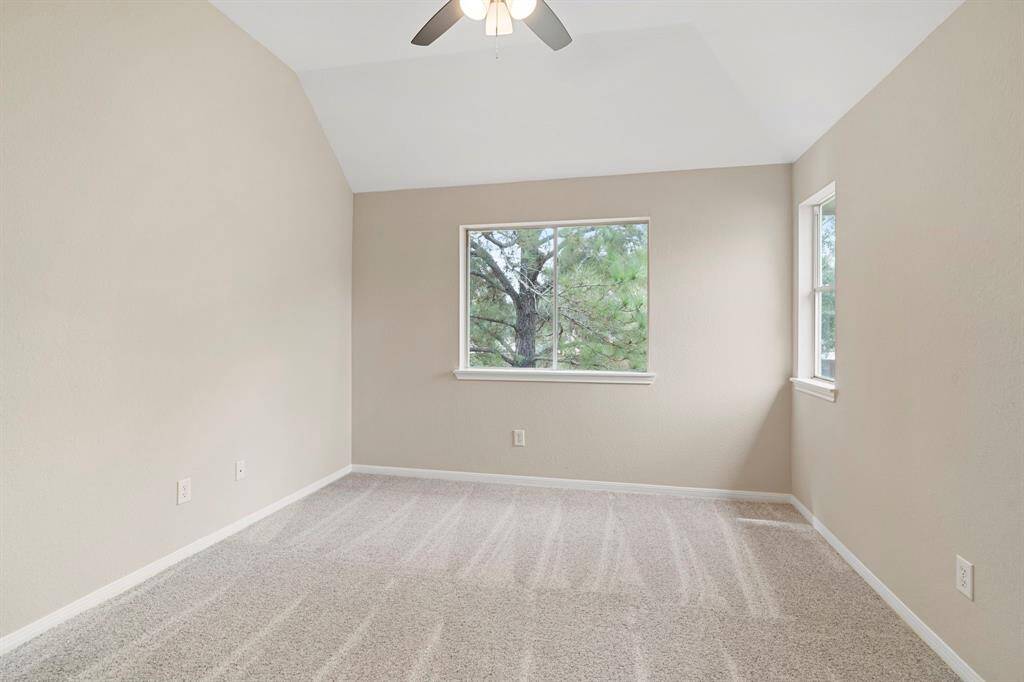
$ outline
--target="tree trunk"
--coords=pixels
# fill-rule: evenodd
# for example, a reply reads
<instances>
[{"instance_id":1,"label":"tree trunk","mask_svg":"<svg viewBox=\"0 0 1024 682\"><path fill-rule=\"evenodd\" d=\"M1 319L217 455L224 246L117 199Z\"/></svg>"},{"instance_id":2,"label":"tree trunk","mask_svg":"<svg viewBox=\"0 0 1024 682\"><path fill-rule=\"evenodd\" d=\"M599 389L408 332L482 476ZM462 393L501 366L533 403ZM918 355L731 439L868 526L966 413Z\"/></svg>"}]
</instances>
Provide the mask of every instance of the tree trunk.
<instances>
[{"instance_id":1,"label":"tree trunk","mask_svg":"<svg viewBox=\"0 0 1024 682\"><path fill-rule=\"evenodd\" d=\"M520 297L516 310L516 322L515 326L516 344L516 354L517 366L531 368L536 366L536 343L535 334L537 317L536 302L536 294L528 289L520 292Z\"/></svg>"},{"instance_id":2,"label":"tree trunk","mask_svg":"<svg viewBox=\"0 0 1024 682\"><path fill-rule=\"evenodd\" d=\"M518 271L519 287L519 295L516 301L516 357L519 367L532 368L536 366L536 333L538 318L536 285L540 263L540 245L537 232L528 232L520 238L521 255Z\"/></svg>"}]
</instances>

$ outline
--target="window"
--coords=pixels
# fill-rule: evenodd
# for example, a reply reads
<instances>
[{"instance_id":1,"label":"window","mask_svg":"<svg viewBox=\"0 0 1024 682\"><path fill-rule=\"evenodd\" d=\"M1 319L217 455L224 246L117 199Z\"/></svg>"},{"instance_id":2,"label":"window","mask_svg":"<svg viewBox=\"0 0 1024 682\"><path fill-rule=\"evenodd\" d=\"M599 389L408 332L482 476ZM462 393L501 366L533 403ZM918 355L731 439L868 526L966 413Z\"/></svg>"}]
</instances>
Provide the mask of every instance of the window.
<instances>
[{"instance_id":1,"label":"window","mask_svg":"<svg viewBox=\"0 0 1024 682\"><path fill-rule=\"evenodd\" d=\"M831 183L798 205L797 217L794 300L794 363L795 375L791 380L796 390L832 401L836 398L837 347L836 328L836 262L837 196L835 183Z\"/></svg>"},{"instance_id":2,"label":"window","mask_svg":"<svg viewBox=\"0 0 1024 682\"><path fill-rule=\"evenodd\" d=\"M815 339L814 348L815 356L814 377L834 382L836 357L835 340L835 282L836 202L834 194L824 202L814 206L815 247L814 306Z\"/></svg>"},{"instance_id":3,"label":"window","mask_svg":"<svg viewBox=\"0 0 1024 682\"><path fill-rule=\"evenodd\" d=\"M590 381L633 383L650 383L648 315L648 219L631 219L605 221L462 227L460 245L462 267L462 345L459 378L490 379Z\"/></svg>"}]
</instances>

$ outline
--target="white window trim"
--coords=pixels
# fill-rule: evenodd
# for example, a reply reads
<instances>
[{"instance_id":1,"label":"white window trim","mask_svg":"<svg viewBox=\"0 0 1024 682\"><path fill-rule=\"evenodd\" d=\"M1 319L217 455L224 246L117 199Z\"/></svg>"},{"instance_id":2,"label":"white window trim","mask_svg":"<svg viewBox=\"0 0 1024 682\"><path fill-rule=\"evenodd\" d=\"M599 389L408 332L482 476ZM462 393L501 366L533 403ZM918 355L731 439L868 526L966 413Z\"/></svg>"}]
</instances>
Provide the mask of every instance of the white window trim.
<instances>
[{"instance_id":1,"label":"white window trim","mask_svg":"<svg viewBox=\"0 0 1024 682\"><path fill-rule=\"evenodd\" d=\"M620 384L651 384L655 380L653 349L654 330L651 285L651 265L652 222L650 217L635 216L631 217L613 218L459 225L459 367L452 372L458 380L526 381ZM647 372L569 370L520 368L470 368L468 355L470 326L468 322L468 232L473 231L520 228L564 227L615 224L643 222L647 225L647 256L648 260L647 277ZM554 291L553 298L558 296Z\"/></svg>"},{"instance_id":2,"label":"white window trim","mask_svg":"<svg viewBox=\"0 0 1024 682\"><path fill-rule=\"evenodd\" d=\"M652 384L655 378L655 374L647 372L560 370L521 368L468 368L454 370L455 376L460 380L519 381L533 381L620 384Z\"/></svg>"},{"instance_id":3,"label":"white window trim","mask_svg":"<svg viewBox=\"0 0 1024 682\"><path fill-rule=\"evenodd\" d=\"M795 377L790 379L793 385L794 390L821 398L835 403L836 392L835 383L817 378L801 378Z\"/></svg>"},{"instance_id":4,"label":"white window trim","mask_svg":"<svg viewBox=\"0 0 1024 682\"><path fill-rule=\"evenodd\" d=\"M837 382L820 377L817 353L820 336L817 313L817 300L819 292L826 290L834 290L834 286L821 287L818 280L819 269L816 262L818 255L818 227L815 214L817 206L836 195L836 183L833 181L800 203L797 208L797 223L794 238L794 296L793 361L794 375L791 379L794 390L830 401L835 403L837 392Z\"/></svg>"}]
</instances>

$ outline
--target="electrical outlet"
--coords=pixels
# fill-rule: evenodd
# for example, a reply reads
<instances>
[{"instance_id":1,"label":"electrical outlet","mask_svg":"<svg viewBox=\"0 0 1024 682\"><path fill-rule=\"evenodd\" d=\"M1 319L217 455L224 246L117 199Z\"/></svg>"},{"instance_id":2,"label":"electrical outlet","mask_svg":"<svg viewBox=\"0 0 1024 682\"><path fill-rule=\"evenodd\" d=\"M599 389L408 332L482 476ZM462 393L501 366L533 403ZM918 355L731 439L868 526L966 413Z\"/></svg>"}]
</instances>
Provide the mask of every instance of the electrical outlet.
<instances>
[{"instance_id":1,"label":"electrical outlet","mask_svg":"<svg viewBox=\"0 0 1024 682\"><path fill-rule=\"evenodd\" d=\"M513 431L513 445L516 447L526 447L525 438L525 430L517 429Z\"/></svg>"},{"instance_id":2,"label":"electrical outlet","mask_svg":"<svg viewBox=\"0 0 1024 682\"><path fill-rule=\"evenodd\" d=\"M177 481L177 504L179 505L187 503L191 501L192 494L191 479L189 478L185 478Z\"/></svg>"},{"instance_id":3,"label":"electrical outlet","mask_svg":"<svg viewBox=\"0 0 1024 682\"><path fill-rule=\"evenodd\" d=\"M957 554L956 561L956 570L955 583L956 589L962 593L969 599L973 601L973 565L962 557Z\"/></svg>"},{"instance_id":4,"label":"electrical outlet","mask_svg":"<svg viewBox=\"0 0 1024 682\"><path fill-rule=\"evenodd\" d=\"M246 464L245 460L237 460L235 463L235 480L238 481L244 479L246 476Z\"/></svg>"}]
</instances>

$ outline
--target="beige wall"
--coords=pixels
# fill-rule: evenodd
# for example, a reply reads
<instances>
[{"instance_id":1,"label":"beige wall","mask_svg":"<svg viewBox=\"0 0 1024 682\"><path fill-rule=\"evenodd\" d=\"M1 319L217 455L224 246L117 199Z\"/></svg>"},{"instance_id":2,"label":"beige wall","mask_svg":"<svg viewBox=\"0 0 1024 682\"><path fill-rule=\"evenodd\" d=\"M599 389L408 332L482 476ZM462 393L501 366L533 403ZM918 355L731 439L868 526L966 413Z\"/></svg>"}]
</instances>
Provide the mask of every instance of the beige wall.
<instances>
[{"instance_id":1,"label":"beige wall","mask_svg":"<svg viewBox=\"0 0 1024 682\"><path fill-rule=\"evenodd\" d=\"M833 404L799 393L793 400L793 486L798 497L916 613L988 681L1024 680L1024 502L1022 498L1024 445L1024 262L1024 121L1020 115L1024 104L1024 3L971 2L962 7L794 165L793 202L797 203L834 179L837 183L838 236L837 295L838 401ZM976 564L975 602L970 602L953 589L954 563L958 553Z\"/></svg>"},{"instance_id":2,"label":"beige wall","mask_svg":"<svg viewBox=\"0 0 1024 682\"><path fill-rule=\"evenodd\" d=\"M356 195L354 247L354 362L353 455L356 463L767 491L789 492L790 358L790 166L769 166L365 194ZM651 386L457 381L451 371L458 366L459 224L631 216L651 216L651 317L655 382ZM511 429L527 429L527 448L511 448Z\"/></svg>"},{"instance_id":3,"label":"beige wall","mask_svg":"<svg viewBox=\"0 0 1024 682\"><path fill-rule=\"evenodd\" d=\"M2 6L2 366L2 574L0 630L5 634L346 465L350 457L350 261L351 193L294 74L208 4L196 2L18 3L3 1ZM175 507L175 481L191 475L194 501ZM239 457L248 461L248 479L235 484L232 463Z\"/></svg>"}]
</instances>

